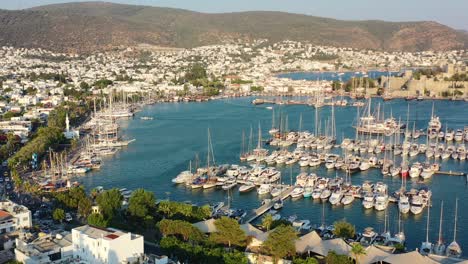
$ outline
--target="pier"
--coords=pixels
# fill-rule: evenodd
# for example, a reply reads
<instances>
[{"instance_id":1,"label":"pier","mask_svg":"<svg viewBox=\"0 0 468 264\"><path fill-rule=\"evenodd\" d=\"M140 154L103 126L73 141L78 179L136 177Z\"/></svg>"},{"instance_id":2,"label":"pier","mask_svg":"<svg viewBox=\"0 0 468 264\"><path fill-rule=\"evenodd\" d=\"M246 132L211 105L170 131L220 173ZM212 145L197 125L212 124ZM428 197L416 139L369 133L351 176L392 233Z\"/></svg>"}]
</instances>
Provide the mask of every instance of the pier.
<instances>
[{"instance_id":1,"label":"pier","mask_svg":"<svg viewBox=\"0 0 468 264\"><path fill-rule=\"evenodd\" d=\"M249 214L247 215L245 219L246 219L245 223L249 223L253 221L271 209L274 205L276 201L280 200L284 200L290 196L295 187L294 186L290 186L290 187L282 192L279 196L271 200L270 202L265 204L254 210Z\"/></svg>"}]
</instances>

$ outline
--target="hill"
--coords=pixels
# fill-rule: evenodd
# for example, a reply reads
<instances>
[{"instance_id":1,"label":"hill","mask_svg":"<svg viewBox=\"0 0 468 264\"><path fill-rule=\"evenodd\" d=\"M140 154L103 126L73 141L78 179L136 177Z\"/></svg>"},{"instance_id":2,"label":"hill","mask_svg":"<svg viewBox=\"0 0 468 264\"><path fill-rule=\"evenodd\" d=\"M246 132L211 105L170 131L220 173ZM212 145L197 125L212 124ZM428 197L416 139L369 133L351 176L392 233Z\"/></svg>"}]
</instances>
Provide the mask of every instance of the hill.
<instances>
[{"instance_id":1,"label":"hill","mask_svg":"<svg viewBox=\"0 0 468 264\"><path fill-rule=\"evenodd\" d=\"M201 13L178 9L117 4L101 2L81 2L64 4L50 5L17 11L0 10L0 45L11 45L19 47L39 47L57 51L88 52L135 45L142 43L161 46L188 47L221 43L240 39L249 40L260 38L265 38L272 41L289 40L309 41L315 44L395 51L446 50L463 48L468 46L467 34L435 22L426 21L420 22L346 21L290 13L261 11L213 14Z\"/></svg>"}]
</instances>

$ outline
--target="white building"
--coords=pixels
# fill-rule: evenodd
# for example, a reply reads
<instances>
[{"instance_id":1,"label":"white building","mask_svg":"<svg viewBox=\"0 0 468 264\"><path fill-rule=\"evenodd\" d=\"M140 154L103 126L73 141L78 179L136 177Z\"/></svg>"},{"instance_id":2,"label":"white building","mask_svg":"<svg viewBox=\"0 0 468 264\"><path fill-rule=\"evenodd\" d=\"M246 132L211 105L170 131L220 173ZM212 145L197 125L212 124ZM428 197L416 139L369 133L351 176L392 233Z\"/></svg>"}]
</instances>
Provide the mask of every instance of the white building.
<instances>
[{"instance_id":1,"label":"white building","mask_svg":"<svg viewBox=\"0 0 468 264\"><path fill-rule=\"evenodd\" d=\"M0 201L0 234L4 234L6 233L13 232L21 228L29 228L32 226L32 222L31 211L26 207L22 205L19 205L9 200Z\"/></svg>"},{"instance_id":2,"label":"white building","mask_svg":"<svg viewBox=\"0 0 468 264\"><path fill-rule=\"evenodd\" d=\"M25 264L34 264L57 263L63 263L63 261L71 260L73 256L72 235L68 231L53 237L49 235L47 236L38 238L32 242L28 243L18 238L16 240L15 256L16 260Z\"/></svg>"},{"instance_id":3,"label":"white building","mask_svg":"<svg viewBox=\"0 0 468 264\"><path fill-rule=\"evenodd\" d=\"M72 229L73 251L74 257L90 263L131 263L135 261L139 258L143 257L144 253L144 240L143 236L125 232L111 228L103 229L86 225Z\"/></svg>"}]
</instances>

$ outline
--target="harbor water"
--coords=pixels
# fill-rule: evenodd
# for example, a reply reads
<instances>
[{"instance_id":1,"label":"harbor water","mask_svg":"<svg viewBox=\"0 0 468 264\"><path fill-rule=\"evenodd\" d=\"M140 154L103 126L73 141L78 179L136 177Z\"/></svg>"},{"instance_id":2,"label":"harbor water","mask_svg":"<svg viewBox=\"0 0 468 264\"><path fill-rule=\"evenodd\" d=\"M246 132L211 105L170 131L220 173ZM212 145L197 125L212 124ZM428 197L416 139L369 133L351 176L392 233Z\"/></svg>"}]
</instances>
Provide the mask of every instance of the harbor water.
<instances>
[{"instance_id":1,"label":"harbor water","mask_svg":"<svg viewBox=\"0 0 468 264\"><path fill-rule=\"evenodd\" d=\"M341 81L345 82L351 79L351 78L355 78L368 77L373 79L377 79L382 76L389 76L387 75L395 76L399 74L398 72L377 71L359 72L353 72L350 71L346 72L299 72L283 73L276 76L282 78L288 78L294 80L305 80L314 81L318 80L337 81Z\"/></svg>"},{"instance_id":2,"label":"harbor water","mask_svg":"<svg viewBox=\"0 0 468 264\"><path fill-rule=\"evenodd\" d=\"M166 103L147 106L133 119L120 121L125 137L137 140L111 158L105 159L100 170L92 172L78 179L88 189L99 186L106 188L127 188L131 190L142 188L153 191L158 199L168 199L202 204L226 201L227 193L221 189L193 190L182 185L175 185L170 181L180 172L188 169L190 159L195 166L195 155L199 154L201 166L206 166L207 144L207 129L210 128L216 164L240 164L239 158L242 142L242 131L248 136L252 126L254 133L253 145L257 144L256 132L260 123L264 140L269 136L267 131L271 128L272 111L267 109L265 105L252 106L253 97L217 100L204 103ZM440 202L444 200L443 231L443 238L447 244L453 240L453 223L456 197L460 201L458 218L457 240L464 250L464 255L468 257L468 207L465 203L468 199L468 186L465 177L457 176L435 175L427 181L408 179L407 189L426 186L433 192L429 236L431 242L436 242L438 231ZM325 203L325 221L327 225L344 218L355 225L357 230L361 231L368 226L374 227L378 232L383 231L385 213L364 209L360 200L355 200L350 206L335 206ZM435 101L435 114L439 116L444 126L456 129L468 124L468 103L460 101ZM282 216L298 215L298 219L306 219L319 226L322 222L322 202L309 199L294 200L287 199L281 212ZM274 106L276 112L288 116L290 130L298 130L301 113L303 121L302 129L314 132L315 109L306 105ZM425 238L427 209L420 215L402 215L402 227L406 234L408 249L416 249ZM335 107L337 139L340 144L342 136L354 139L355 131L351 126L356 117L356 107ZM401 187L401 177L382 176L379 169L371 169L364 172L359 172L352 175L352 184L360 184L366 180L374 182L381 181L388 184L390 193ZM417 129L425 129L430 118L433 101L411 101L409 119L411 129L414 121ZM372 99L374 107L380 103L382 111L406 122L408 102L401 100L383 101L379 99ZM248 210L259 207L263 197L259 197L255 191L241 195L235 187L232 191L232 207ZM457 161L450 159L441 161L441 171L451 171L468 172L468 161ZM389 227L392 233L398 230L398 209L397 204L390 203L388 207ZM305 170L326 177L345 176L343 171L328 170L322 166ZM290 185L291 179L289 166L279 167L282 172L282 182ZM331 106L324 106L318 111L323 124L331 114ZM301 169L296 163L292 168L292 183ZM414 158L409 158L409 162L424 161L426 156L420 155ZM140 116L154 117L154 120L140 120ZM427 138L421 137L419 142L424 143Z\"/></svg>"}]
</instances>

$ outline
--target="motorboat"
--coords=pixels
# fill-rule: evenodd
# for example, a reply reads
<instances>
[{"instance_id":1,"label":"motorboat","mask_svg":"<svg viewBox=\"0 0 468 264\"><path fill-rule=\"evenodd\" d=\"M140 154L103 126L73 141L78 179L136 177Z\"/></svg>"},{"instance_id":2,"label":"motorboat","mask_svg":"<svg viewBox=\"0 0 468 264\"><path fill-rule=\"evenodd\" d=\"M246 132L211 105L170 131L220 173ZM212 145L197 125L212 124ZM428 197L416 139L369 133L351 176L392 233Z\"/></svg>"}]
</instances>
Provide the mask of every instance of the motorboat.
<instances>
[{"instance_id":1,"label":"motorboat","mask_svg":"<svg viewBox=\"0 0 468 264\"><path fill-rule=\"evenodd\" d=\"M400 213L405 214L409 212L411 207L409 201L409 197L405 195L400 195L398 202L398 206Z\"/></svg>"},{"instance_id":2,"label":"motorboat","mask_svg":"<svg viewBox=\"0 0 468 264\"><path fill-rule=\"evenodd\" d=\"M375 198L374 208L378 211L382 211L386 209L388 205L388 196L387 194L379 193Z\"/></svg>"},{"instance_id":3,"label":"motorboat","mask_svg":"<svg viewBox=\"0 0 468 264\"><path fill-rule=\"evenodd\" d=\"M354 199L354 194L351 192L349 191L345 193L341 201L341 202L343 205L347 205L351 204L354 201L355 197Z\"/></svg>"},{"instance_id":4,"label":"motorboat","mask_svg":"<svg viewBox=\"0 0 468 264\"><path fill-rule=\"evenodd\" d=\"M332 194L330 190L328 189L323 189L322 193L320 195L320 199L323 200L327 200L331 195Z\"/></svg>"},{"instance_id":5,"label":"motorboat","mask_svg":"<svg viewBox=\"0 0 468 264\"><path fill-rule=\"evenodd\" d=\"M283 208L283 201L282 199L279 199L274 203L273 207L275 210L279 210L279 209Z\"/></svg>"},{"instance_id":6,"label":"motorboat","mask_svg":"<svg viewBox=\"0 0 468 264\"><path fill-rule=\"evenodd\" d=\"M304 189L304 188L300 186L296 186L293 190L290 195L291 195L292 198L296 198L303 197Z\"/></svg>"},{"instance_id":7,"label":"motorboat","mask_svg":"<svg viewBox=\"0 0 468 264\"><path fill-rule=\"evenodd\" d=\"M322 193L323 189L319 188L315 188L312 193L312 198L315 199L319 199Z\"/></svg>"},{"instance_id":8,"label":"motorboat","mask_svg":"<svg viewBox=\"0 0 468 264\"><path fill-rule=\"evenodd\" d=\"M399 167L393 166L390 170L390 175L392 175L392 177L396 177L396 176L400 175L401 169L401 167Z\"/></svg>"},{"instance_id":9,"label":"motorboat","mask_svg":"<svg viewBox=\"0 0 468 264\"><path fill-rule=\"evenodd\" d=\"M364 198L362 203L364 208L366 209L370 209L374 207L374 202L375 198L373 193L371 192L367 192L364 196Z\"/></svg>"},{"instance_id":10,"label":"motorboat","mask_svg":"<svg viewBox=\"0 0 468 264\"><path fill-rule=\"evenodd\" d=\"M303 197L306 198L310 198L312 195L313 191L313 187L309 186L308 186L304 188Z\"/></svg>"},{"instance_id":11,"label":"motorboat","mask_svg":"<svg viewBox=\"0 0 468 264\"><path fill-rule=\"evenodd\" d=\"M343 191L341 189L337 188L331 195L329 199L329 202L333 205L338 205L341 201L343 197Z\"/></svg>"},{"instance_id":12,"label":"motorboat","mask_svg":"<svg viewBox=\"0 0 468 264\"><path fill-rule=\"evenodd\" d=\"M372 245L374 241L377 236L377 234L373 229L372 227L367 227L364 231L359 241L360 244L365 247Z\"/></svg>"},{"instance_id":13,"label":"motorboat","mask_svg":"<svg viewBox=\"0 0 468 264\"><path fill-rule=\"evenodd\" d=\"M225 182L222 186L222 189L225 190L229 190L235 187L236 185L237 187L237 183L234 181L229 181Z\"/></svg>"},{"instance_id":14,"label":"motorboat","mask_svg":"<svg viewBox=\"0 0 468 264\"><path fill-rule=\"evenodd\" d=\"M423 179L427 179L431 177L434 173L433 167L425 165L427 166L424 166L420 175Z\"/></svg>"},{"instance_id":15,"label":"motorboat","mask_svg":"<svg viewBox=\"0 0 468 264\"><path fill-rule=\"evenodd\" d=\"M260 195L264 195L269 194L271 189L271 185L269 184L262 184L257 190L258 194Z\"/></svg>"},{"instance_id":16,"label":"motorboat","mask_svg":"<svg viewBox=\"0 0 468 264\"><path fill-rule=\"evenodd\" d=\"M412 178L414 178L419 177L422 171L422 165L418 162L414 163L411 167L411 168L409 172L409 176Z\"/></svg>"},{"instance_id":17,"label":"motorboat","mask_svg":"<svg viewBox=\"0 0 468 264\"><path fill-rule=\"evenodd\" d=\"M411 205L410 210L413 214L417 215L421 213L422 213L424 206L425 206L424 203L422 196L418 195L414 195L411 200Z\"/></svg>"},{"instance_id":18,"label":"motorboat","mask_svg":"<svg viewBox=\"0 0 468 264\"><path fill-rule=\"evenodd\" d=\"M184 171L182 172L174 178L172 180L173 183L178 184L186 183L186 182L191 180L193 176L193 174L189 171Z\"/></svg>"},{"instance_id":19,"label":"motorboat","mask_svg":"<svg viewBox=\"0 0 468 264\"><path fill-rule=\"evenodd\" d=\"M242 184L239 188L239 192L244 193L248 192L252 190L256 187L254 183L250 182L245 183L247 184Z\"/></svg>"},{"instance_id":20,"label":"motorboat","mask_svg":"<svg viewBox=\"0 0 468 264\"><path fill-rule=\"evenodd\" d=\"M282 188L280 187L275 187L271 189L270 193L272 197L276 197L280 195L282 191Z\"/></svg>"},{"instance_id":21,"label":"motorboat","mask_svg":"<svg viewBox=\"0 0 468 264\"><path fill-rule=\"evenodd\" d=\"M370 163L366 161L362 161L360 165L359 164L359 168L361 171L365 171L369 169L370 167Z\"/></svg>"}]
</instances>

